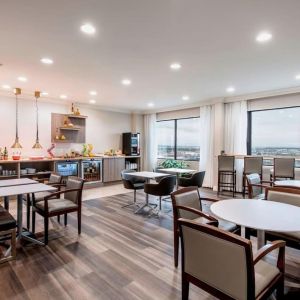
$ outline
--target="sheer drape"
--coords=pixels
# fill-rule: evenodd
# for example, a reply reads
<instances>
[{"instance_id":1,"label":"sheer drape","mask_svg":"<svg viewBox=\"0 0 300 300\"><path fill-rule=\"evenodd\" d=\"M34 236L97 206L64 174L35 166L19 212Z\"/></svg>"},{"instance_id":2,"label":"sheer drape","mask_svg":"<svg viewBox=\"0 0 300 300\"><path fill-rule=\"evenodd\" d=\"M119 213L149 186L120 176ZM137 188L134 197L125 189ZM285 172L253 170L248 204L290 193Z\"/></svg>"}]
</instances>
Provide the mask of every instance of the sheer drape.
<instances>
[{"instance_id":1,"label":"sheer drape","mask_svg":"<svg viewBox=\"0 0 300 300\"><path fill-rule=\"evenodd\" d=\"M206 172L204 179L203 186L211 188L213 187L213 177L214 147L214 106L209 105L200 107L200 154L199 169Z\"/></svg>"},{"instance_id":2,"label":"sheer drape","mask_svg":"<svg viewBox=\"0 0 300 300\"><path fill-rule=\"evenodd\" d=\"M232 154L236 155L238 154L243 155L247 155L247 101L239 101L225 104L225 117L224 140L224 149L226 154ZM237 174L237 191L242 191L243 164L243 160L236 159L235 166Z\"/></svg>"},{"instance_id":3,"label":"sheer drape","mask_svg":"<svg viewBox=\"0 0 300 300\"><path fill-rule=\"evenodd\" d=\"M157 157L157 151L156 130L156 114L146 114L148 115L144 115L144 136L145 134L144 143L144 170L148 171L152 171L156 167Z\"/></svg>"}]
</instances>

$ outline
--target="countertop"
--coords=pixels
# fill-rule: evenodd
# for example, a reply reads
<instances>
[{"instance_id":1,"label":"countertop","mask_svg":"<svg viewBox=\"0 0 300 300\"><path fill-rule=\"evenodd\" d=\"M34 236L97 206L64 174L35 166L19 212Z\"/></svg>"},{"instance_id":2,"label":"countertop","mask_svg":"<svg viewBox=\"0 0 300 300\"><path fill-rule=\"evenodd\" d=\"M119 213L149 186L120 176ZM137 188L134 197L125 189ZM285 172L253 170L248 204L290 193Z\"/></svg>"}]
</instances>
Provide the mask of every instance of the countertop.
<instances>
[{"instance_id":1,"label":"countertop","mask_svg":"<svg viewBox=\"0 0 300 300\"><path fill-rule=\"evenodd\" d=\"M59 161L67 161L65 160L72 161L86 160L93 159L104 159L123 158L140 158L140 156L124 156L126 155L112 156L103 155L99 156L87 157L80 156L82 157L68 158L56 157L52 158L34 159L26 158L22 158L19 160L14 160L11 158L10 158L7 160L0 160L0 164L10 163L14 163L33 162L40 162Z\"/></svg>"}]
</instances>

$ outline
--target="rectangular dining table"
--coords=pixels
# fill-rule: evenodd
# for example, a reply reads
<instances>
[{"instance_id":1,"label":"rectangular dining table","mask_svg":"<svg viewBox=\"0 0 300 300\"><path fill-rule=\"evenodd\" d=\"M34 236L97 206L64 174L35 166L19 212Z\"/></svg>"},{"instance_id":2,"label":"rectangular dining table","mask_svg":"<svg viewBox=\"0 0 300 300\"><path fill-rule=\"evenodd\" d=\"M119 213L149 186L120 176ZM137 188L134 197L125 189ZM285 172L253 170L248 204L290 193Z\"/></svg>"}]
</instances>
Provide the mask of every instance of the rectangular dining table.
<instances>
[{"instance_id":1,"label":"rectangular dining table","mask_svg":"<svg viewBox=\"0 0 300 300\"><path fill-rule=\"evenodd\" d=\"M5 200L12 196L17 196L17 221L18 233L17 240L25 239L26 240L39 245L44 245L44 243L36 239L31 232L27 229L23 231L23 203L22 196L28 194L36 193L41 192L47 192L56 191L57 189L51 186L35 182L30 183L21 184L27 181L21 181L24 179L20 179L18 186L15 181L15 185L5 186L0 186L0 197L4 197Z\"/></svg>"}]
</instances>

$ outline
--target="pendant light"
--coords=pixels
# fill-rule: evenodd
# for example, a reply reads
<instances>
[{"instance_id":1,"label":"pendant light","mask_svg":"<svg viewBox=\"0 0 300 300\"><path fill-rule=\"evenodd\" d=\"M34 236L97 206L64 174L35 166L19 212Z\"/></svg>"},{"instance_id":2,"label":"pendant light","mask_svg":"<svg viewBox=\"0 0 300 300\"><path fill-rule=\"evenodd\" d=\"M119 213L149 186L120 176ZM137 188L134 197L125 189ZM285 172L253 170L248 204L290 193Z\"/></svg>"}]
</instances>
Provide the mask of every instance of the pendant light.
<instances>
[{"instance_id":1,"label":"pendant light","mask_svg":"<svg viewBox=\"0 0 300 300\"><path fill-rule=\"evenodd\" d=\"M12 144L11 148L18 149L22 148L21 144L19 143L18 128L18 95L22 94L21 93L21 89L19 88L15 88L14 91L14 93L16 97L16 132L15 141L13 145Z\"/></svg>"},{"instance_id":2,"label":"pendant light","mask_svg":"<svg viewBox=\"0 0 300 300\"><path fill-rule=\"evenodd\" d=\"M36 107L36 141L32 148L35 149L41 149L42 147L40 143L39 142L39 129L38 124L39 126L38 118L39 114L38 113L38 98L40 98L40 93L41 95L40 91L35 91L34 96L35 94L36 103L35 101Z\"/></svg>"}]
</instances>

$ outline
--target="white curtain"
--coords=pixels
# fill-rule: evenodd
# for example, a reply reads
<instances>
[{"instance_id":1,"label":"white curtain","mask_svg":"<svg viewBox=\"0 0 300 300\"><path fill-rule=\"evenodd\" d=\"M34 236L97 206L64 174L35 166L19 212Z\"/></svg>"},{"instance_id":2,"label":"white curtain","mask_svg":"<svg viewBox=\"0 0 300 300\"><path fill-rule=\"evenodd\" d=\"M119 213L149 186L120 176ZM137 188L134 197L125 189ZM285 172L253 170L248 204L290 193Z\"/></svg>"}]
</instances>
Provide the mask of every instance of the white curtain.
<instances>
[{"instance_id":1,"label":"white curtain","mask_svg":"<svg viewBox=\"0 0 300 300\"><path fill-rule=\"evenodd\" d=\"M154 113L155 114L150 114L144 115L144 170L147 171L152 171L156 168L157 158L157 150L156 129L156 114Z\"/></svg>"},{"instance_id":2,"label":"white curtain","mask_svg":"<svg viewBox=\"0 0 300 300\"><path fill-rule=\"evenodd\" d=\"M214 175L213 172L214 150L214 106L210 105L200 107L200 154L199 169L206 172L204 179L203 186L211 188L213 187L213 179Z\"/></svg>"},{"instance_id":3,"label":"white curtain","mask_svg":"<svg viewBox=\"0 0 300 300\"><path fill-rule=\"evenodd\" d=\"M225 106L225 117L224 140L224 147L225 153L231 155L231 154L236 155L238 154L243 155L247 155L247 101L238 101L240 102L226 103ZM236 160L235 165L236 170L237 174L237 191L242 191L243 160Z\"/></svg>"}]
</instances>

